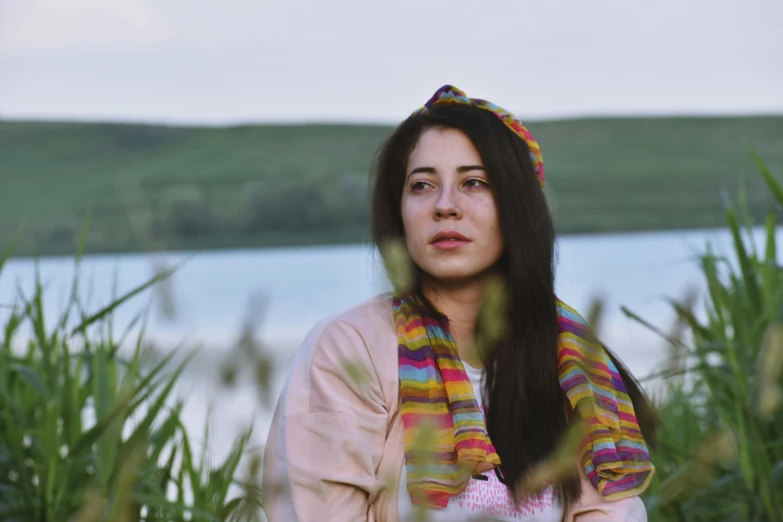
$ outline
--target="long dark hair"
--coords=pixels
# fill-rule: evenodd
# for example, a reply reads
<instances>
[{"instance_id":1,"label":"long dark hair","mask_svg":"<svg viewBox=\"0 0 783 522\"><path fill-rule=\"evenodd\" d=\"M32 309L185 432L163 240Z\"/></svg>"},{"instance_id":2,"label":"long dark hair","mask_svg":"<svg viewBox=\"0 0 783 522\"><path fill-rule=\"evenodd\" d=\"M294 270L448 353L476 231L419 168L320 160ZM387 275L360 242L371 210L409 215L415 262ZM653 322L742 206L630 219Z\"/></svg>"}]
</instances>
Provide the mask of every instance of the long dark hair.
<instances>
[{"instance_id":1,"label":"long dark hair","mask_svg":"<svg viewBox=\"0 0 783 522\"><path fill-rule=\"evenodd\" d=\"M571 410L557 380L557 339L558 331L554 274L555 229L544 194L538 183L526 143L488 111L463 105L432 108L426 115L414 115L402 122L381 147L374 161L371 224L373 242L380 249L388 240L401 240L404 236L401 212L401 203L408 158L424 130L435 127L457 129L469 137L482 158L493 192L505 243L505 252L494 268L503 278L509 298L508 315L509 332L505 340L489 350L481 352L486 371L484 394L488 434L501 460L498 476L517 498L520 485L533 467L551 454L567 430L569 422L566 412ZM652 408L637 382L612 353L636 408L646 414L639 415L642 431L649 444L653 439ZM580 492L578 479L574 474L555 485L556 495L564 506L578 500ZM419 281L415 287L421 301L427 303Z\"/></svg>"}]
</instances>

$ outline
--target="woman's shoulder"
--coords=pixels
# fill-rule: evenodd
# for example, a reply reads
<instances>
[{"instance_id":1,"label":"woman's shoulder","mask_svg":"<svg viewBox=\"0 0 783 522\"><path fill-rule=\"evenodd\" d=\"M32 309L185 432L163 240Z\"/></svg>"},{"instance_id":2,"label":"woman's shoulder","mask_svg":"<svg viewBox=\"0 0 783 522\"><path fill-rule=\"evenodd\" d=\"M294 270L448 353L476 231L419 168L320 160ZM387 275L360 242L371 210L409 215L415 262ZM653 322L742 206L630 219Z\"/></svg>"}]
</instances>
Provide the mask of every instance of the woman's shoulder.
<instances>
[{"instance_id":1,"label":"woman's shoulder","mask_svg":"<svg viewBox=\"0 0 783 522\"><path fill-rule=\"evenodd\" d=\"M392 295L388 293L382 293L374 296L343 311L338 312L332 316L332 321L343 322L350 324L360 330L366 330L383 329L396 335L394 325L392 303Z\"/></svg>"},{"instance_id":2,"label":"woman's shoulder","mask_svg":"<svg viewBox=\"0 0 783 522\"><path fill-rule=\"evenodd\" d=\"M310 329L302 346L307 351L316 351L328 344L330 350L349 351L366 350L372 360L387 363L390 356L396 357L397 334L394 323L391 294L378 294L347 309L342 310L325 317Z\"/></svg>"},{"instance_id":3,"label":"woman's shoulder","mask_svg":"<svg viewBox=\"0 0 783 522\"><path fill-rule=\"evenodd\" d=\"M342 327L348 327L354 329L364 338L373 338L379 336L396 338L396 330L394 325L391 294L378 294L349 308L335 312L323 318L312 328L311 333Z\"/></svg>"},{"instance_id":4,"label":"woman's shoulder","mask_svg":"<svg viewBox=\"0 0 783 522\"><path fill-rule=\"evenodd\" d=\"M397 339L390 296L377 295L346 310L327 316L313 327L307 335L295 359L291 375L311 383L314 378L322 382L352 382L362 387L353 391L360 395L373 395L389 409L394 409L398 392L398 368Z\"/></svg>"}]
</instances>

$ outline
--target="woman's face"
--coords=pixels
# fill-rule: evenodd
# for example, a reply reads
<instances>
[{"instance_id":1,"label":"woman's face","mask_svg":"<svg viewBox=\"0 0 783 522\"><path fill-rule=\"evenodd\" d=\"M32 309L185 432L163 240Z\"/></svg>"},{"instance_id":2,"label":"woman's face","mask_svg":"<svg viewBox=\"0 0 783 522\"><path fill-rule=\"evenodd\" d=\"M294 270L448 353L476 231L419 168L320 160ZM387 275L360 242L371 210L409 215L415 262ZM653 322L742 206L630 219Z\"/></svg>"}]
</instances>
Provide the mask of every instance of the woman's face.
<instances>
[{"instance_id":1,"label":"woman's face","mask_svg":"<svg viewBox=\"0 0 783 522\"><path fill-rule=\"evenodd\" d=\"M448 128L431 128L424 131L409 158L401 205L406 244L412 259L422 270L435 279L445 282L458 282L483 274L497 262L504 250L504 243L494 198L481 157L470 139L460 131Z\"/></svg>"}]
</instances>

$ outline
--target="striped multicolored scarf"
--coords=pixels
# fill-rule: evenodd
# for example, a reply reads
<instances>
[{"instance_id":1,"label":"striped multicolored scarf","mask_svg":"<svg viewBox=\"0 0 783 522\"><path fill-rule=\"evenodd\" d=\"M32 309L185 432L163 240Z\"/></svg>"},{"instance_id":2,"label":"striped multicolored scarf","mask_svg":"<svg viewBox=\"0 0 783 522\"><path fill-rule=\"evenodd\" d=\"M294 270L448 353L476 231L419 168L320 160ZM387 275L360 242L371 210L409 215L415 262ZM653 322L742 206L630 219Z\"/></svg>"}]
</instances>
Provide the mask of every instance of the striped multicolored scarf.
<instances>
[{"instance_id":1,"label":"striped multicolored scarf","mask_svg":"<svg viewBox=\"0 0 783 522\"><path fill-rule=\"evenodd\" d=\"M402 298L394 296L393 307L399 343L399 375L408 490L412 503L435 508L446 507L450 497L463 491L472 473L482 472L500 465L500 460L488 436L484 419L445 318L421 317L421 302L409 294ZM587 477L604 499L616 500L640 494L650 483L654 470L625 385L616 367L583 318L574 310L558 300L558 379L573 409L579 411L586 420L588 431L578 457Z\"/></svg>"}]
</instances>

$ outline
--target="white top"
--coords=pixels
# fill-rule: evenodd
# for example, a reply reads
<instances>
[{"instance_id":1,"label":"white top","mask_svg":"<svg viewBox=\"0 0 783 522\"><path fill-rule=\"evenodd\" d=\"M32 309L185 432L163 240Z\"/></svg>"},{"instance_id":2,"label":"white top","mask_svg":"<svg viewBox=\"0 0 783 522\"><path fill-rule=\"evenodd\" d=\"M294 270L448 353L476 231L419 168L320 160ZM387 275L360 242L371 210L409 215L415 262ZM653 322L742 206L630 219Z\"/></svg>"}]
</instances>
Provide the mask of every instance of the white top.
<instances>
[{"instance_id":1,"label":"white top","mask_svg":"<svg viewBox=\"0 0 783 522\"><path fill-rule=\"evenodd\" d=\"M554 497L552 488L548 489L539 497L516 507L506 486L499 481L494 470L483 473L489 480L471 479L463 492L450 498L448 506L442 509L427 509L427 522L450 522L489 521L507 522L511 521L534 522L560 522L563 516L563 509ZM403 465L399 491L398 504L399 522L407 522L417 520L417 509L421 509L411 503L406 484L406 469ZM472 367L462 362L473 388L475 397L481 397L483 371Z\"/></svg>"}]
</instances>

